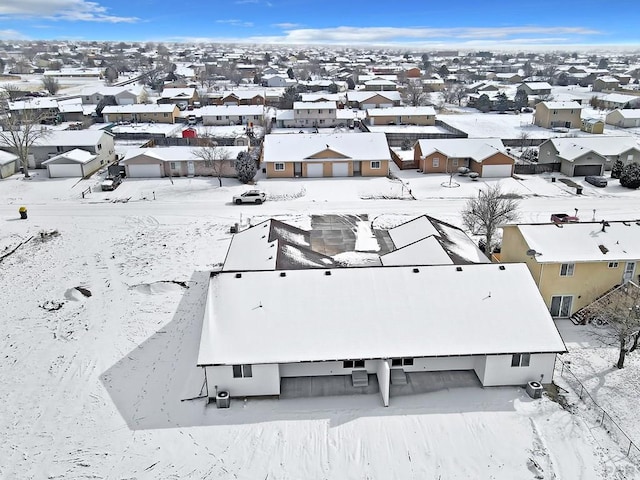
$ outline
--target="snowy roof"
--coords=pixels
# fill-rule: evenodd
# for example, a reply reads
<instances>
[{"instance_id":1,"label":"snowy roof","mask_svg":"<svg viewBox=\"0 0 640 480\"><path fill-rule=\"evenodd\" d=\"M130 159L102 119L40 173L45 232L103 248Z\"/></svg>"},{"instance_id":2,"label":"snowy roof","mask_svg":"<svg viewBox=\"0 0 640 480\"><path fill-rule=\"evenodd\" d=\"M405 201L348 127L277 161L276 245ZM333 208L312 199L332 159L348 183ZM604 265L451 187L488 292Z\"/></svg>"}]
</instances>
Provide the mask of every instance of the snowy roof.
<instances>
[{"instance_id":1,"label":"snowy roof","mask_svg":"<svg viewBox=\"0 0 640 480\"><path fill-rule=\"evenodd\" d=\"M288 135L276 134L270 134L265 136L263 147L263 162L284 162L313 160L316 155L322 152L329 152L332 156L316 160L328 161L332 159L349 160L390 160L390 153L385 134L381 133L338 133L334 134L292 134Z\"/></svg>"},{"instance_id":2,"label":"snowy roof","mask_svg":"<svg viewBox=\"0 0 640 480\"><path fill-rule=\"evenodd\" d=\"M257 96L265 97L265 90L245 90L239 89L237 90L229 91L225 91L222 95L223 98L233 95L239 99L251 99Z\"/></svg>"},{"instance_id":3,"label":"snowy roof","mask_svg":"<svg viewBox=\"0 0 640 480\"><path fill-rule=\"evenodd\" d=\"M316 93L302 93L301 98L303 102L308 102L329 101L333 101L337 102L344 101L345 96L344 94Z\"/></svg>"},{"instance_id":4,"label":"snowy roof","mask_svg":"<svg viewBox=\"0 0 640 480\"><path fill-rule=\"evenodd\" d=\"M58 100L55 98L37 98L33 99L25 100L20 100L12 102L9 102L9 108L11 111L26 110L54 109L58 108Z\"/></svg>"},{"instance_id":5,"label":"snowy roof","mask_svg":"<svg viewBox=\"0 0 640 480\"><path fill-rule=\"evenodd\" d=\"M205 309L198 361L198 365L285 363L307 361L498 354L529 352L565 352L566 348L525 264L479 264L462 266L400 267L368 267L316 270L271 271L215 274L211 277ZM398 302L389 300L398 295Z\"/></svg>"},{"instance_id":6,"label":"snowy roof","mask_svg":"<svg viewBox=\"0 0 640 480\"><path fill-rule=\"evenodd\" d=\"M419 106L415 107L409 106L398 106L396 107L392 107L373 109L367 109L367 115L371 117L380 116L395 116L399 115L414 116L435 116L436 112L434 108L429 106Z\"/></svg>"},{"instance_id":7,"label":"snowy roof","mask_svg":"<svg viewBox=\"0 0 640 480\"><path fill-rule=\"evenodd\" d=\"M433 235L437 235L438 232L426 215L423 215L388 230L389 235L396 248L401 248L416 241Z\"/></svg>"},{"instance_id":8,"label":"snowy roof","mask_svg":"<svg viewBox=\"0 0 640 480\"><path fill-rule=\"evenodd\" d=\"M6 165L16 161L19 157L13 153L2 150L0 150L0 165Z\"/></svg>"},{"instance_id":9,"label":"snowy roof","mask_svg":"<svg viewBox=\"0 0 640 480\"><path fill-rule=\"evenodd\" d=\"M109 134L102 130L75 130L62 131L50 130L45 136L38 138L34 144L34 146L94 146L101 142L101 141L105 135L109 136Z\"/></svg>"},{"instance_id":10,"label":"snowy roof","mask_svg":"<svg viewBox=\"0 0 640 480\"><path fill-rule=\"evenodd\" d=\"M624 104L630 102L636 101L640 98L633 95L629 95L617 93L612 93L603 96L599 98L600 101Z\"/></svg>"},{"instance_id":11,"label":"snowy roof","mask_svg":"<svg viewBox=\"0 0 640 480\"><path fill-rule=\"evenodd\" d=\"M449 158L470 158L476 161L480 162L486 158L498 152L504 152L505 148L500 138L456 138L452 139L422 139L418 140L421 151L423 157L438 151Z\"/></svg>"},{"instance_id":12,"label":"snowy roof","mask_svg":"<svg viewBox=\"0 0 640 480\"><path fill-rule=\"evenodd\" d=\"M401 100L400 92L396 91L350 91L346 93L347 99L351 102L362 102L376 96L380 96L388 99L393 102Z\"/></svg>"},{"instance_id":13,"label":"snowy roof","mask_svg":"<svg viewBox=\"0 0 640 480\"><path fill-rule=\"evenodd\" d=\"M294 110L305 109L331 109L335 110L337 107L335 101L327 101L307 102L297 101L299 102L294 102L293 107Z\"/></svg>"},{"instance_id":14,"label":"snowy roof","mask_svg":"<svg viewBox=\"0 0 640 480\"><path fill-rule=\"evenodd\" d=\"M563 102L545 101L540 104L545 106L549 109L561 110L562 109L583 109L582 105L574 101Z\"/></svg>"},{"instance_id":15,"label":"snowy roof","mask_svg":"<svg viewBox=\"0 0 640 480\"><path fill-rule=\"evenodd\" d=\"M523 85L527 85L530 89L535 90L541 90L552 89L551 85L547 82L524 82Z\"/></svg>"},{"instance_id":16,"label":"snowy roof","mask_svg":"<svg viewBox=\"0 0 640 480\"><path fill-rule=\"evenodd\" d=\"M172 146L170 147L136 148L127 150L126 154L122 162L127 163L137 157L143 155L155 158L162 161L168 161L175 162L184 161L203 160L197 154L202 147L180 146ZM239 152L248 150L248 146L220 146L215 148L221 150L220 159L222 159L223 151L226 155L226 159L236 159Z\"/></svg>"},{"instance_id":17,"label":"snowy roof","mask_svg":"<svg viewBox=\"0 0 640 480\"><path fill-rule=\"evenodd\" d=\"M207 106L200 108L200 114L202 117L209 116L235 116L258 115L260 116L264 114L264 107L260 105L223 105L219 106Z\"/></svg>"},{"instance_id":18,"label":"snowy roof","mask_svg":"<svg viewBox=\"0 0 640 480\"><path fill-rule=\"evenodd\" d=\"M335 262L329 257L311 249L309 232L273 219L270 219L235 234L232 238L223 266L223 271L247 271L306 268L327 268L335 266Z\"/></svg>"},{"instance_id":19,"label":"snowy roof","mask_svg":"<svg viewBox=\"0 0 640 480\"><path fill-rule=\"evenodd\" d=\"M584 222L564 224L557 226L553 224L531 224L517 225L528 247L536 251L535 260L539 263L557 263L611 261L636 261L640 259L640 221L610 221L608 226L603 227L602 222Z\"/></svg>"},{"instance_id":20,"label":"snowy roof","mask_svg":"<svg viewBox=\"0 0 640 480\"><path fill-rule=\"evenodd\" d=\"M195 88L164 88L161 94L161 98L168 99L173 99L180 98L189 99L193 97L195 93Z\"/></svg>"},{"instance_id":21,"label":"snowy roof","mask_svg":"<svg viewBox=\"0 0 640 480\"><path fill-rule=\"evenodd\" d=\"M640 109L620 109L614 111L617 112L624 118L627 119L635 119L640 118Z\"/></svg>"},{"instance_id":22,"label":"snowy roof","mask_svg":"<svg viewBox=\"0 0 640 480\"><path fill-rule=\"evenodd\" d=\"M639 149L639 145L634 137L594 136L588 137L578 137L572 138L568 137L562 138L553 138L549 140L554 146L561 158L571 161L591 151L603 156L616 156L633 148Z\"/></svg>"},{"instance_id":23,"label":"snowy roof","mask_svg":"<svg viewBox=\"0 0 640 480\"><path fill-rule=\"evenodd\" d=\"M619 83L619 79L616 78L611 76L602 76L595 79L606 83Z\"/></svg>"},{"instance_id":24,"label":"snowy roof","mask_svg":"<svg viewBox=\"0 0 640 480\"><path fill-rule=\"evenodd\" d=\"M173 104L129 104L127 105L113 105L105 106L101 113L105 114L130 113L172 113L178 107Z\"/></svg>"},{"instance_id":25,"label":"snowy roof","mask_svg":"<svg viewBox=\"0 0 640 480\"><path fill-rule=\"evenodd\" d=\"M129 92L135 95L139 94L143 88L141 85L137 86L130 86L97 86L85 87L81 92L81 96L90 96L94 94L98 93L103 96L111 95L115 96L125 92Z\"/></svg>"},{"instance_id":26,"label":"snowy roof","mask_svg":"<svg viewBox=\"0 0 640 480\"><path fill-rule=\"evenodd\" d=\"M438 239L432 235L405 246L381 256L380 258L382 265L386 266L419 265L449 265L454 263L447 253L441 246Z\"/></svg>"},{"instance_id":27,"label":"snowy roof","mask_svg":"<svg viewBox=\"0 0 640 480\"><path fill-rule=\"evenodd\" d=\"M42 165L46 165L52 163L74 163L87 164L98 156L85 150L79 149L76 148L67 152L50 158L42 163ZM58 162L61 160L68 160L71 162Z\"/></svg>"}]
</instances>

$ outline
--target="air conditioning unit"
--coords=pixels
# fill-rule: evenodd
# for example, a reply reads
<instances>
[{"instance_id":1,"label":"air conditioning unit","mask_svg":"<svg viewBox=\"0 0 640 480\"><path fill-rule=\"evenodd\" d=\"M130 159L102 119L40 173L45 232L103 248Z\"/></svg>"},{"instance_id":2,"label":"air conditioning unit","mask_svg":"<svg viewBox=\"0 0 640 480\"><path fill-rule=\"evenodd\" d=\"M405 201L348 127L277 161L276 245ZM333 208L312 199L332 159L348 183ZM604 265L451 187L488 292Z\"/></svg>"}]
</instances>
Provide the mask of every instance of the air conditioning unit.
<instances>
[{"instance_id":1,"label":"air conditioning unit","mask_svg":"<svg viewBox=\"0 0 640 480\"><path fill-rule=\"evenodd\" d=\"M229 408L230 406L230 396L228 391L219 391L216 395L216 404L217 408Z\"/></svg>"},{"instance_id":2,"label":"air conditioning unit","mask_svg":"<svg viewBox=\"0 0 640 480\"><path fill-rule=\"evenodd\" d=\"M526 391L529 396L534 399L541 398L543 390L543 386L539 382L535 381L531 381L527 383L526 387Z\"/></svg>"}]
</instances>

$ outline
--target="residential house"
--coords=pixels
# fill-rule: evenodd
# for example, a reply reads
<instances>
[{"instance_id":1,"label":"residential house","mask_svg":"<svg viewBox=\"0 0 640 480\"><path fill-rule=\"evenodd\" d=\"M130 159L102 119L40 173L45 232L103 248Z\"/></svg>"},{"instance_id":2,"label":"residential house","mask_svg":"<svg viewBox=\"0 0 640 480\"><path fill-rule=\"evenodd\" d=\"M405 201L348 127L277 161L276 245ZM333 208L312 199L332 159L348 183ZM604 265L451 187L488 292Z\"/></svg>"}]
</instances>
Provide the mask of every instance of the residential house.
<instances>
[{"instance_id":1,"label":"residential house","mask_svg":"<svg viewBox=\"0 0 640 480\"><path fill-rule=\"evenodd\" d=\"M436 115L435 108L428 106L411 107L409 106L401 106L399 107L392 107L367 109L366 120L371 125L416 125L431 126L435 125Z\"/></svg>"},{"instance_id":2,"label":"residential house","mask_svg":"<svg viewBox=\"0 0 640 480\"><path fill-rule=\"evenodd\" d=\"M518 84L523 82L523 77L516 73L497 73L493 74L489 74L488 78L493 79L501 83L505 84Z\"/></svg>"},{"instance_id":3,"label":"residential house","mask_svg":"<svg viewBox=\"0 0 640 480\"><path fill-rule=\"evenodd\" d=\"M375 78L364 82L365 91L393 91L397 90L397 84L393 81L377 78Z\"/></svg>"},{"instance_id":4,"label":"residential house","mask_svg":"<svg viewBox=\"0 0 640 480\"><path fill-rule=\"evenodd\" d=\"M158 104L172 104L176 105L181 109L186 109L188 105L193 105L194 103L199 101L199 96L196 88L164 88L161 93L160 97L157 101Z\"/></svg>"},{"instance_id":5,"label":"residential house","mask_svg":"<svg viewBox=\"0 0 640 480\"><path fill-rule=\"evenodd\" d=\"M640 97L638 96L619 93L611 93L598 98L598 103L601 108L608 109L630 109L635 108L640 105Z\"/></svg>"},{"instance_id":6,"label":"residential house","mask_svg":"<svg viewBox=\"0 0 640 480\"><path fill-rule=\"evenodd\" d=\"M21 100L9 102L9 110L12 116L20 118L26 117L34 119L40 123L49 124L59 123L61 119L59 115L60 112L57 98L32 98L28 100Z\"/></svg>"},{"instance_id":7,"label":"residential house","mask_svg":"<svg viewBox=\"0 0 640 480\"><path fill-rule=\"evenodd\" d=\"M616 78L612 76L604 76L596 78L593 82L592 91L597 92L618 90L620 85L620 81Z\"/></svg>"},{"instance_id":8,"label":"residential house","mask_svg":"<svg viewBox=\"0 0 640 480\"><path fill-rule=\"evenodd\" d=\"M28 163L29 168L43 168L43 162L62 153L66 153L75 149L81 149L97 156L100 165L105 165L112 162L116 159L113 135L103 130L74 130L56 131L52 130L36 140L29 150ZM5 145L0 145L1 150L12 152L12 147Z\"/></svg>"},{"instance_id":9,"label":"residential house","mask_svg":"<svg viewBox=\"0 0 640 480\"><path fill-rule=\"evenodd\" d=\"M510 225L504 227L501 249L501 261L507 263L526 263L545 303L554 317L566 318L588 305L615 286L630 280L638 283L637 268L640 257L640 222L630 221L586 222L559 224L532 224Z\"/></svg>"},{"instance_id":10,"label":"residential house","mask_svg":"<svg viewBox=\"0 0 640 480\"><path fill-rule=\"evenodd\" d=\"M425 92L435 92L442 91L445 86L445 81L439 78L433 78L431 79L425 79L421 81L422 87Z\"/></svg>"},{"instance_id":11,"label":"residential house","mask_svg":"<svg viewBox=\"0 0 640 480\"><path fill-rule=\"evenodd\" d=\"M140 178L195 176L236 177L235 162L239 153L248 150L248 146L224 146L214 147L215 151L211 152L211 158L203 158L199 153L203 147L196 147L174 146L172 147L144 148L129 149L120 164L125 166L127 177Z\"/></svg>"},{"instance_id":12,"label":"residential house","mask_svg":"<svg viewBox=\"0 0 640 480\"><path fill-rule=\"evenodd\" d=\"M595 118L583 118L581 122L581 131L593 134L604 134L604 128L605 122L599 119Z\"/></svg>"},{"instance_id":13,"label":"residential house","mask_svg":"<svg viewBox=\"0 0 640 480\"><path fill-rule=\"evenodd\" d=\"M566 352L565 346L525 264L506 265L457 265L379 267L211 272L207 289L197 365L204 368L208 395L213 402L222 390L230 397L279 396L292 378L320 383L337 377L356 392L376 381L382 404L388 406L399 385L428 372L464 370L475 376L483 386L524 385L531 380L552 382L556 354ZM402 290L402 302L388 301L400 285Z\"/></svg>"},{"instance_id":14,"label":"residential house","mask_svg":"<svg viewBox=\"0 0 640 480\"><path fill-rule=\"evenodd\" d=\"M263 90L260 91L256 90L233 90L235 91L224 92L221 97L219 104L232 106L241 105L265 105L265 94Z\"/></svg>"},{"instance_id":15,"label":"residential house","mask_svg":"<svg viewBox=\"0 0 640 480\"><path fill-rule=\"evenodd\" d=\"M317 133L315 134L270 134L265 136L261 160L268 178L321 177L368 176L385 176L389 173L390 152L384 133L347 133L325 134Z\"/></svg>"},{"instance_id":16,"label":"residential house","mask_svg":"<svg viewBox=\"0 0 640 480\"><path fill-rule=\"evenodd\" d=\"M621 128L627 128L640 127L640 109L617 109L607 114L606 119L606 123L610 125L614 125Z\"/></svg>"},{"instance_id":17,"label":"residential house","mask_svg":"<svg viewBox=\"0 0 640 480\"><path fill-rule=\"evenodd\" d=\"M529 96L542 96L551 94L551 85L547 82L524 82L517 87L517 91L523 91Z\"/></svg>"},{"instance_id":18,"label":"residential house","mask_svg":"<svg viewBox=\"0 0 640 480\"><path fill-rule=\"evenodd\" d=\"M578 128L581 124L581 112L582 106L576 102L552 102L542 102L537 104L535 109L534 120L535 125L545 128Z\"/></svg>"},{"instance_id":19,"label":"residential house","mask_svg":"<svg viewBox=\"0 0 640 480\"><path fill-rule=\"evenodd\" d=\"M264 122L265 109L263 105L223 105L219 106L208 106L200 108L200 114L202 117L203 125L208 126L215 125L220 126L227 125L262 125Z\"/></svg>"},{"instance_id":20,"label":"residential house","mask_svg":"<svg viewBox=\"0 0 640 480\"><path fill-rule=\"evenodd\" d=\"M88 177L101 168L105 166L106 163L104 159L88 151L77 148L52 157L42 162L42 166L47 168L49 178L84 178Z\"/></svg>"},{"instance_id":21,"label":"residential house","mask_svg":"<svg viewBox=\"0 0 640 480\"><path fill-rule=\"evenodd\" d=\"M363 110L374 108L383 108L387 107L400 106L402 102L400 92L394 91L375 92L357 91L347 91L347 102L350 108L355 108Z\"/></svg>"},{"instance_id":22,"label":"residential house","mask_svg":"<svg viewBox=\"0 0 640 480\"><path fill-rule=\"evenodd\" d=\"M297 82L295 79L291 79L285 74L273 74L269 75L263 75L261 78L261 82L263 86L270 87L286 87L297 84Z\"/></svg>"},{"instance_id":23,"label":"residential house","mask_svg":"<svg viewBox=\"0 0 640 480\"><path fill-rule=\"evenodd\" d=\"M173 124L180 115L180 111L177 105L169 103L167 104L130 104L104 107L102 114L106 123L126 122L141 123L166 123Z\"/></svg>"},{"instance_id":24,"label":"residential house","mask_svg":"<svg viewBox=\"0 0 640 480\"><path fill-rule=\"evenodd\" d=\"M596 137L554 138L544 141L539 148L538 163L542 164L549 163L560 163L560 171L568 176L602 175L605 170L610 170L615 160L620 160L625 164L640 162L640 147L634 137L616 137L607 135Z\"/></svg>"},{"instance_id":25,"label":"residential house","mask_svg":"<svg viewBox=\"0 0 640 480\"><path fill-rule=\"evenodd\" d=\"M455 172L462 167L468 168L482 177L510 177L513 173L515 159L507 154L504 146L501 140L497 138L455 138L451 139L419 139L414 146L414 160L419 170L425 173L448 173Z\"/></svg>"},{"instance_id":26,"label":"residential house","mask_svg":"<svg viewBox=\"0 0 640 480\"><path fill-rule=\"evenodd\" d=\"M117 105L126 105L140 103L145 88L141 85L135 86L127 85L129 86L101 86L87 87L82 90L81 94L82 104L97 105L105 98L110 96L114 98Z\"/></svg>"},{"instance_id":27,"label":"residential house","mask_svg":"<svg viewBox=\"0 0 640 480\"><path fill-rule=\"evenodd\" d=\"M0 179L7 178L13 175L18 171L19 163L19 157L13 153L8 151L0 150Z\"/></svg>"}]
</instances>

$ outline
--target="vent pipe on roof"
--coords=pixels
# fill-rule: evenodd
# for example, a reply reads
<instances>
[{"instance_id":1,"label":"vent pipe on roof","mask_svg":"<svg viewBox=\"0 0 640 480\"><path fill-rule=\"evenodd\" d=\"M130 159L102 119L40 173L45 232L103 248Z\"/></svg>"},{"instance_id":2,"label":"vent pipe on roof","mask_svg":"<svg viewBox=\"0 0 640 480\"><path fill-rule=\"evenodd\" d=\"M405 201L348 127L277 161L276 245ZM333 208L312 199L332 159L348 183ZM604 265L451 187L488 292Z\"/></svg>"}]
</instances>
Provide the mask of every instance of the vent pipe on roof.
<instances>
[{"instance_id":1,"label":"vent pipe on roof","mask_svg":"<svg viewBox=\"0 0 640 480\"><path fill-rule=\"evenodd\" d=\"M602 227L601 231L603 232L607 232L606 231L605 227L607 227L611 225L606 221L604 220L600 223L602 223Z\"/></svg>"}]
</instances>

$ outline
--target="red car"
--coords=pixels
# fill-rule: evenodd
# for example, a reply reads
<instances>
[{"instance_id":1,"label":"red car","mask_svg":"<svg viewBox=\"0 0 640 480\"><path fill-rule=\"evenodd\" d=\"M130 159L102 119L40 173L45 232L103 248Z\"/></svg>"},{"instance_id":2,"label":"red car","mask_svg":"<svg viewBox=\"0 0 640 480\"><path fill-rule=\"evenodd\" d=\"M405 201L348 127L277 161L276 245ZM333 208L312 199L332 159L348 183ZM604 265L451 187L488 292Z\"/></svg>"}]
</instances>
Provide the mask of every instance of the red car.
<instances>
[{"instance_id":1,"label":"red car","mask_svg":"<svg viewBox=\"0 0 640 480\"><path fill-rule=\"evenodd\" d=\"M551 222L558 223L577 223L580 219L576 216L572 216L565 213L559 213L555 214L551 214Z\"/></svg>"}]
</instances>

